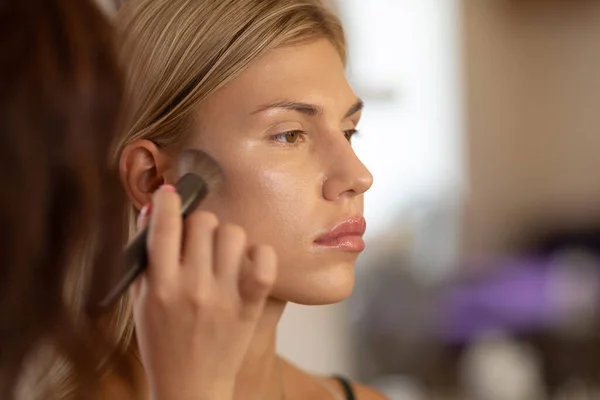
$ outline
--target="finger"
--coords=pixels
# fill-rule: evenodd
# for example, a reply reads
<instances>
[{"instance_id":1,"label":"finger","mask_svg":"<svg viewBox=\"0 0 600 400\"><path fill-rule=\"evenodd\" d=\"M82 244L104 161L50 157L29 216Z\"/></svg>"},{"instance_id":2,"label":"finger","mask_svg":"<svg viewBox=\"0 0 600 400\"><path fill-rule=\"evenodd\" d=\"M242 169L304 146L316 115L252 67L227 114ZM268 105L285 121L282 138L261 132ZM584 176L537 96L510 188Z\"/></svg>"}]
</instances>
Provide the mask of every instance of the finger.
<instances>
[{"instance_id":1,"label":"finger","mask_svg":"<svg viewBox=\"0 0 600 400\"><path fill-rule=\"evenodd\" d=\"M277 259L276 254L271 246L254 246L249 253L249 262L244 265L239 282L239 286L240 296L243 302L242 311L242 316L250 320L258 318L262 312L265 301L271 291L277 276Z\"/></svg>"},{"instance_id":2,"label":"finger","mask_svg":"<svg viewBox=\"0 0 600 400\"><path fill-rule=\"evenodd\" d=\"M242 260L246 247L246 235L243 229L237 225L227 224L223 224L217 230L215 236L215 258L213 267L216 278L220 281L231 286L233 288L237 287Z\"/></svg>"},{"instance_id":3,"label":"finger","mask_svg":"<svg viewBox=\"0 0 600 400\"><path fill-rule=\"evenodd\" d=\"M219 223L217 218L214 214L206 212L194 212L187 217L184 223L183 258L182 266L190 271L186 271L194 275L188 277L194 282L198 282L197 279L206 279L212 275L213 264L214 240L215 232Z\"/></svg>"},{"instance_id":4,"label":"finger","mask_svg":"<svg viewBox=\"0 0 600 400\"><path fill-rule=\"evenodd\" d=\"M165 185L154 193L153 198L152 212L150 218L147 243L148 253L148 269L147 274L150 286L159 286L167 285L174 280L178 273L181 247L182 228L181 205L181 201L173 186Z\"/></svg>"}]
</instances>

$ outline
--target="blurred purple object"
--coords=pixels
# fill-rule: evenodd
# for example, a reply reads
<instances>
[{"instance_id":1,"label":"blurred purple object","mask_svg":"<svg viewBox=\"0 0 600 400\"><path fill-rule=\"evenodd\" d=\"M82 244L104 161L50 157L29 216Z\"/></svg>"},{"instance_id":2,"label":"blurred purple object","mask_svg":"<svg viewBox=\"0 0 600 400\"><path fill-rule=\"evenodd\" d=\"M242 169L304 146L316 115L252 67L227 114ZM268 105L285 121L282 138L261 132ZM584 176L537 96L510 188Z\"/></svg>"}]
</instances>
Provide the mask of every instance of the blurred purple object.
<instances>
[{"instance_id":1,"label":"blurred purple object","mask_svg":"<svg viewBox=\"0 0 600 400\"><path fill-rule=\"evenodd\" d=\"M493 266L493 272L484 278L460 283L449 288L442 294L438 309L439 334L442 340L452 343L463 343L468 342L486 332L498 330L510 333L534 331L550 325L558 318L549 295L548 285L550 275L546 266L547 260L540 258L516 258L501 260L502 266Z\"/></svg>"}]
</instances>

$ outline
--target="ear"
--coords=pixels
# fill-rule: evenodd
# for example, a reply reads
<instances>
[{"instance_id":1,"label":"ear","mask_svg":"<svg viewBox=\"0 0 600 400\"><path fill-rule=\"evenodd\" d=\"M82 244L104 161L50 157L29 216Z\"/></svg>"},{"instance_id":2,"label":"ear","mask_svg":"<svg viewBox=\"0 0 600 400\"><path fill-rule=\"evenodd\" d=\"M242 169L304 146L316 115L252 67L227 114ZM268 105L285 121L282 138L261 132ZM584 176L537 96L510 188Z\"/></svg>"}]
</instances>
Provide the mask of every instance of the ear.
<instances>
[{"instance_id":1,"label":"ear","mask_svg":"<svg viewBox=\"0 0 600 400\"><path fill-rule=\"evenodd\" d=\"M167 181L166 174L171 165L171 159L152 142L144 139L140 139L134 141L126 146L121 154L119 162L119 171L121 180L125 190L134 207L139 210L150 201L154 191L164 184L171 183Z\"/></svg>"}]
</instances>

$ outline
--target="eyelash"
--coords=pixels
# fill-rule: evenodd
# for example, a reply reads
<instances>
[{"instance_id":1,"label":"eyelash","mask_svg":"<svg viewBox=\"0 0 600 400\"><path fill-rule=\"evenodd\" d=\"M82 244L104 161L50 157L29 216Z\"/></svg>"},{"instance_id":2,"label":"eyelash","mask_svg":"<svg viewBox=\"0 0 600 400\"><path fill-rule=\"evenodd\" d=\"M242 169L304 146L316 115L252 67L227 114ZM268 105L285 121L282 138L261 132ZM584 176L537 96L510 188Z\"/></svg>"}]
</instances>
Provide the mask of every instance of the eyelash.
<instances>
[{"instance_id":1,"label":"eyelash","mask_svg":"<svg viewBox=\"0 0 600 400\"><path fill-rule=\"evenodd\" d=\"M344 135L345 135L349 143L352 143L352 138L353 138L359 134L359 131L356 129L352 129L344 131Z\"/></svg>"},{"instance_id":2,"label":"eyelash","mask_svg":"<svg viewBox=\"0 0 600 400\"><path fill-rule=\"evenodd\" d=\"M304 140L304 136L306 135L306 132L299 130L292 130L290 131L282 132L282 133L275 135L271 137L272 141L280 143L286 145L295 145L299 139ZM357 129L351 129L343 132L349 143L353 142L351 139L359 133ZM298 134L298 138L293 142L289 142L285 141L286 136L292 134ZM281 138L284 140L279 140Z\"/></svg>"}]
</instances>

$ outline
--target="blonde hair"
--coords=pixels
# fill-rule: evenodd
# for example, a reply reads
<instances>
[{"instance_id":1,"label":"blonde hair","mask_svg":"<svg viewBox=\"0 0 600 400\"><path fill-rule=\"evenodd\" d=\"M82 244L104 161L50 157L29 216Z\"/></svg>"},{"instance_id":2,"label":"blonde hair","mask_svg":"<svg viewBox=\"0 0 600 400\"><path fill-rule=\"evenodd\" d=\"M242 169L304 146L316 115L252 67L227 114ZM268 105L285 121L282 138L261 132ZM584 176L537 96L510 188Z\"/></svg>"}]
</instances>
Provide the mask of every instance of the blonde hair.
<instances>
[{"instance_id":1,"label":"blonde hair","mask_svg":"<svg viewBox=\"0 0 600 400\"><path fill-rule=\"evenodd\" d=\"M298 44L320 38L328 39L346 62L346 46L343 30L339 20L321 1L315 0L129 0L117 14L116 24L120 41L121 61L126 73L126 107L121 136L115 146L114 161L118 160L121 152L126 145L138 139L148 139L161 148L178 148L186 144L195 112L199 103L232 80L270 49ZM131 337L132 325L130 318L125 325L116 328L125 342ZM130 233L135 228L133 207L127 222ZM124 314L123 303L120 312Z\"/></svg>"}]
</instances>

